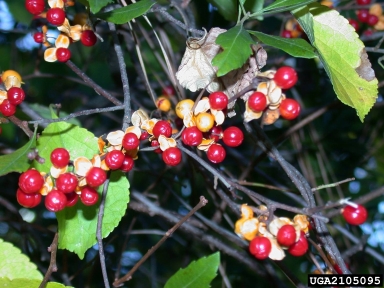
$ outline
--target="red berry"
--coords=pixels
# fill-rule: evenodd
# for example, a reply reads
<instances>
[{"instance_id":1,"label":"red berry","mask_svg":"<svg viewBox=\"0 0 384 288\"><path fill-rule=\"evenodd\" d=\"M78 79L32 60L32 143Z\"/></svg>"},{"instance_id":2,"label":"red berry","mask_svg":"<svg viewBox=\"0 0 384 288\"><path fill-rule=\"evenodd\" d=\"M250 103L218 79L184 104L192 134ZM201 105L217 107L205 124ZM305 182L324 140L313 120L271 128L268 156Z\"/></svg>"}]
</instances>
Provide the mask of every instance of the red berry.
<instances>
[{"instance_id":1,"label":"red berry","mask_svg":"<svg viewBox=\"0 0 384 288\"><path fill-rule=\"evenodd\" d=\"M209 103L211 108L217 110L222 110L226 108L228 104L228 98L226 94L222 92L218 91L216 92L214 92L209 95Z\"/></svg>"},{"instance_id":2,"label":"red berry","mask_svg":"<svg viewBox=\"0 0 384 288\"><path fill-rule=\"evenodd\" d=\"M276 72L274 76L274 80L277 86L278 86L283 89L288 89L292 87L297 83L298 77L296 71L292 67L286 66L284 66L279 68Z\"/></svg>"},{"instance_id":3,"label":"red berry","mask_svg":"<svg viewBox=\"0 0 384 288\"><path fill-rule=\"evenodd\" d=\"M47 194L45 198L45 206L47 209L48 210L53 212L57 212L64 209L66 207L67 203L67 198L63 192L59 190L55 189L54 189Z\"/></svg>"},{"instance_id":4,"label":"red berry","mask_svg":"<svg viewBox=\"0 0 384 288\"><path fill-rule=\"evenodd\" d=\"M223 134L223 138L222 138L225 144L230 147L235 147L240 146L244 138L243 132L237 127L233 126L230 127L224 130Z\"/></svg>"},{"instance_id":5,"label":"red berry","mask_svg":"<svg viewBox=\"0 0 384 288\"><path fill-rule=\"evenodd\" d=\"M209 160L213 163L217 163L216 164L221 162L225 159L226 155L226 151L225 150L221 145L213 143L208 149L207 152L207 156Z\"/></svg>"},{"instance_id":6,"label":"red berry","mask_svg":"<svg viewBox=\"0 0 384 288\"><path fill-rule=\"evenodd\" d=\"M204 133L208 135L207 136L206 138L212 139L216 142L220 140L223 136L223 128L220 126L214 126L206 133Z\"/></svg>"},{"instance_id":7,"label":"red berry","mask_svg":"<svg viewBox=\"0 0 384 288\"><path fill-rule=\"evenodd\" d=\"M300 236L299 240L292 245L288 248L288 252L292 255L298 257L304 255L308 249L308 242L303 231L302 230Z\"/></svg>"},{"instance_id":8,"label":"red berry","mask_svg":"<svg viewBox=\"0 0 384 288\"><path fill-rule=\"evenodd\" d=\"M105 161L106 165L112 170L115 170L120 168L124 161L124 154L122 151L118 150L112 150L106 154Z\"/></svg>"},{"instance_id":9,"label":"red berry","mask_svg":"<svg viewBox=\"0 0 384 288\"><path fill-rule=\"evenodd\" d=\"M359 204L357 204L357 208L355 208L349 205L345 207L342 213L343 216L346 222L352 225L360 225L364 223L367 219L368 215L368 213L365 207Z\"/></svg>"},{"instance_id":10,"label":"red berry","mask_svg":"<svg viewBox=\"0 0 384 288\"><path fill-rule=\"evenodd\" d=\"M287 98L280 103L279 110L280 114L284 119L291 120L295 119L300 113L300 105L296 100Z\"/></svg>"},{"instance_id":11,"label":"red berry","mask_svg":"<svg viewBox=\"0 0 384 288\"><path fill-rule=\"evenodd\" d=\"M283 30L281 36L281 37L286 38L292 38L292 35L291 31L287 30Z\"/></svg>"},{"instance_id":12,"label":"red berry","mask_svg":"<svg viewBox=\"0 0 384 288\"><path fill-rule=\"evenodd\" d=\"M16 196L18 203L22 206L26 208L32 208L36 206L41 202L42 196L40 193L24 193L21 189L17 189Z\"/></svg>"},{"instance_id":13,"label":"red berry","mask_svg":"<svg viewBox=\"0 0 384 288\"><path fill-rule=\"evenodd\" d=\"M45 4L44 0L26 0L25 3L26 10L30 13L34 15L35 15L39 14L43 12L45 8Z\"/></svg>"},{"instance_id":14,"label":"red berry","mask_svg":"<svg viewBox=\"0 0 384 288\"><path fill-rule=\"evenodd\" d=\"M69 193L65 193L66 199L67 199L66 206L66 207L70 207L74 206L77 202L79 198L79 195L75 192L71 192Z\"/></svg>"},{"instance_id":15,"label":"red berry","mask_svg":"<svg viewBox=\"0 0 384 288\"><path fill-rule=\"evenodd\" d=\"M182 133L182 140L185 145L193 146L197 146L202 143L203 136L202 132L195 126L191 126L184 129Z\"/></svg>"},{"instance_id":16,"label":"red berry","mask_svg":"<svg viewBox=\"0 0 384 288\"><path fill-rule=\"evenodd\" d=\"M277 234L276 237L279 244L285 246L290 246L296 242L296 232L295 228L291 225L287 225L289 224L285 225L284 225L279 229Z\"/></svg>"},{"instance_id":17,"label":"red berry","mask_svg":"<svg viewBox=\"0 0 384 288\"><path fill-rule=\"evenodd\" d=\"M96 204L99 198L99 195L97 191L91 187L87 186L84 186L81 190L80 199L83 204L87 206L90 206Z\"/></svg>"},{"instance_id":18,"label":"red berry","mask_svg":"<svg viewBox=\"0 0 384 288\"><path fill-rule=\"evenodd\" d=\"M152 140L151 143L151 147L157 147L159 146L159 142L156 140ZM163 152L160 148L158 148L154 150L155 153L160 154Z\"/></svg>"},{"instance_id":19,"label":"red berry","mask_svg":"<svg viewBox=\"0 0 384 288\"><path fill-rule=\"evenodd\" d=\"M357 11L357 17L360 22L365 23L368 21L369 12L370 11L366 9L362 9Z\"/></svg>"},{"instance_id":20,"label":"red berry","mask_svg":"<svg viewBox=\"0 0 384 288\"><path fill-rule=\"evenodd\" d=\"M16 111L16 106L10 103L11 102L7 99L5 99L0 105L0 112L6 117L8 117L14 115Z\"/></svg>"},{"instance_id":21,"label":"red berry","mask_svg":"<svg viewBox=\"0 0 384 288\"><path fill-rule=\"evenodd\" d=\"M256 236L249 244L249 250L252 255L256 258L260 260L266 259L271 251L272 247L271 241L266 237L262 236Z\"/></svg>"},{"instance_id":22,"label":"red berry","mask_svg":"<svg viewBox=\"0 0 384 288\"><path fill-rule=\"evenodd\" d=\"M61 191L64 193L67 193L74 192L78 184L78 180L76 176L72 173L67 172L69 173L64 173L59 175L59 176L56 180L56 187Z\"/></svg>"},{"instance_id":23,"label":"red berry","mask_svg":"<svg viewBox=\"0 0 384 288\"><path fill-rule=\"evenodd\" d=\"M170 96L175 95L175 91L172 85L168 85L164 87L163 87L162 91L162 95L166 96Z\"/></svg>"},{"instance_id":24,"label":"red berry","mask_svg":"<svg viewBox=\"0 0 384 288\"><path fill-rule=\"evenodd\" d=\"M56 49L56 57L59 62L63 62L63 63L68 61L71 57L71 53L69 49L61 47Z\"/></svg>"},{"instance_id":25,"label":"red berry","mask_svg":"<svg viewBox=\"0 0 384 288\"><path fill-rule=\"evenodd\" d=\"M66 15L65 16L65 12L63 9L59 8L55 7L57 8L51 8L47 10L46 17L47 21L53 25L58 26L62 25L64 23Z\"/></svg>"},{"instance_id":26,"label":"red berry","mask_svg":"<svg viewBox=\"0 0 384 288\"><path fill-rule=\"evenodd\" d=\"M125 134L122 140L122 144L123 148L127 150L131 150L135 149L139 146L140 142L140 141L136 134L130 132Z\"/></svg>"},{"instance_id":27,"label":"red berry","mask_svg":"<svg viewBox=\"0 0 384 288\"><path fill-rule=\"evenodd\" d=\"M37 170L33 169L29 169L21 174L19 178L18 184L20 189L23 190L24 193L29 194L33 194L39 192L39 190L43 187L44 183L44 179L43 177Z\"/></svg>"},{"instance_id":28,"label":"red berry","mask_svg":"<svg viewBox=\"0 0 384 288\"><path fill-rule=\"evenodd\" d=\"M163 135L168 138L169 137L172 135L172 129L171 124L167 121L163 120L159 120L154 126L152 131L154 136L157 138L161 135Z\"/></svg>"},{"instance_id":29,"label":"red berry","mask_svg":"<svg viewBox=\"0 0 384 288\"><path fill-rule=\"evenodd\" d=\"M376 15L370 14L368 16L367 23L368 25L373 26L377 24L379 20L379 19Z\"/></svg>"},{"instance_id":30,"label":"red berry","mask_svg":"<svg viewBox=\"0 0 384 288\"><path fill-rule=\"evenodd\" d=\"M149 133L147 131L143 131L140 136L140 141L141 141L145 140L149 138Z\"/></svg>"},{"instance_id":31,"label":"red berry","mask_svg":"<svg viewBox=\"0 0 384 288\"><path fill-rule=\"evenodd\" d=\"M63 168L68 165L70 159L70 155L67 149L63 148L56 148L51 152L50 157L51 163L57 168Z\"/></svg>"},{"instance_id":32,"label":"red berry","mask_svg":"<svg viewBox=\"0 0 384 288\"><path fill-rule=\"evenodd\" d=\"M11 104L16 106L20 104L24 101L25 97L25 94L23 89L18 87L11 87L7 92L7 98L10 103Z\"/></svg>"},{"instance_id":33,"label":"red berry","mask_svg":"<svg viewBox=\"0 0 384 288\"><path fill-rule=\"evenodd\" d=\"M37 43L43 43L44 41L44 34L41 32L35 32L33 35L34 41Z\"/></svg>"},{"instance_id":34,"label":"red berry","mask_svg":"<svg viewBox=\"0 0 384 288\"><path fill-rule=\"evenodd\" d=\"M172 166L176 166L181 162L182 156L180 149L176 147L171 147L163 151L162 158L164 162L168 165Z\"/></svg>"},{"instance_id":35,"label":"red berry","mask_svg":"<svg viewBox=\"0 0 384 288\"><path fill-rule=\"evenodd\" d=\"M264 110L267 106L267 98L265 94L261 92L255 92L249 97L248 102L249 108L255 112L260 112Z\"/></svg>"},{"instance_id":36,"label":"red berry","mask_svg":"<svg viewBox=\"0 0 384 288\"><path fill-rule=\"evenodd\" d=\"M357 20L353 19L348 19L349 23L355 30L356 31L360 30L359 29L359 24Z\"/></svg>"},{"instance_id":37,"label":"red berry","mask_svg":"<svg viewBox=\"0 0 384 288\"><path fill-rule=\"evenodd\" d=\"M369 5L371 2L371 0L357 0L356 3L357 1L357 5Z\"/></svg>"},{"instance_id":38,"label":"red berry","mask_svg":"<svg viewBox=\"0 0 384 288\"><path fill-rule=\"evenodd\" d=\"M92 167L87 173L85 178L88 185L92 187L97 187L101 185L106 181L107 177L106 172L102 169L98 167Z\"/></svg>"},{"instance_id":39,"label":"red berry","mask_svg":"<svg viewBox=\"0 0 384 288\"><path fill-rule=\"evenodd\" d=\"M84 46L94 46L97 41L97 38L95 34L92 30L84 30L81 35L81 41Z\"/></svg>"},{"instance_id":40,"label":"red berry","mask_svg":"<svg viewBox=\"0 0 384 288\"><path fill-rule=\"evenodd\" d=\"M120 166L120 170L126 173L127 172L131 171L134 165L134 161L132 157L128 155L124 155L124 157L122 165ZM161 151L160 148L159 150Z\"/></svg>"}]
</instances>

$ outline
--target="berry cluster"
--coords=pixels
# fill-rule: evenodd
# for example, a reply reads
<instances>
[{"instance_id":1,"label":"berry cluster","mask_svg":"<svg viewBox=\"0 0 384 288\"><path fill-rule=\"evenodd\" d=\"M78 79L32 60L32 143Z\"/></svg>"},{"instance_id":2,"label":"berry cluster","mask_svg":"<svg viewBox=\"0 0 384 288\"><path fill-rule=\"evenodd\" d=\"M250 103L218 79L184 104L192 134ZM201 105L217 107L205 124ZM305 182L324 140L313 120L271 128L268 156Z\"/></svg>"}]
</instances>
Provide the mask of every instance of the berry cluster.
<instances>
[{"instance_id":1,"label":"berry cluster","mask_svg":"<svg viewBox=\"0 0 384 288\"><path fill-rule=\"evenodd\" d=\"M13 70L6 70L1 75L1 81L2 87L0 87L0 111L4 116L8 117L14 115L16 111L16 107L24 101L25 97L25 91L21 88L22 80L20 74Z\"/></svg>"},{"instance_id":2,"label":"berry cluster","mask_svg":"<svg viewBox=\"0 0 384 288\"><path fill-rule=\"evenodd\" d=\"M296 215L293 220L283 217L274 217L267 226L268 211L265 206L260 206L259 210L266 213L260 213L259 217L255 217L252 209L248 206L244 204L241 207L241 217L235 224L235 233L240 237L246 240L250 241L249 246L250 253L256 258L260 260L266 259L268 257L274 260L282 260L285 256L284 250L287 250L289 254L299 257L305 254L308 249L308 242L306 236L309 230L309 222L305 215Z\"/></svg>"},{"instance_id":3,"label":"berry cluster","mask_svg":"<svg viewBox=\"0 0 384 288\"><path fill-rule=\"evenodd\" d=\"M356 32L359 32L360 28L364 26L372 27L376 30L383 30L384 28L384 19L380 19L380 18L382 14L382 9L380 4L375 4L371 6L369 10L367 9L358 9L356 12L357 19L348 19L351 26L355 28ZM371 0L357 0L356 3L360 6L367 5L371 4ZM379 23L379 20L382 22L383 23ZM370 30L365 30L368 31L372 31Z\"/></svg>"},{"instance_id":4,"label":"berry cluster","mask_svg":"<svg viewBox=\"0 0 384 288\"><path fill-rule=\"evenodd\" d=\"M288 120L292 120L298 117L300 113L300 105L295 99L288 99L282 91L282 89L290 89L295 85L298 79L296 71L292 67L284 66L276 70L270 70L258 75L271 80L259 83L256 91L251 95L250 95L246 101L246 109L244 116L245 121L250 121L254 119L258 119L263 116L262 121L263 124L273 124L280 116Z\"/></svg>"},{"instance_id":5,"label":"berry cluster","mask_svg":"<svg viewBox=\"0 0 384 288\"><path fill-rule=\"evenodd\" d=\"M105 171L99 167L84 164L83 156L70 161L70 154L65 148L56 148L51 152L50 159L52 166L49 173L40 172L34 169L30 169L23 173L19 178L19 188L16 194L17 200L21 206L32 208L36 206L41 202L42 196L46 196L44 202L46 207L49 211L56 212L62 210L66 207L70 207L76 204L79 198L83 204L89 206L97 203L99 195L96 189L106 181L107 175Z\"/></svg>"},{"instance_id":6,"label":"berry cluster","mask_svg":"<svg viewBox=\"0 0 384 288\"><path fill-rule=\"evenodd\" d=\"M44 59L48 62L56 62L54 61L65 62L71 58L71 53L68 48L71 42L75 42L80 40L84 46L93 46L97 42L97 38L90 25L86 22L81 25L79 24L71 26L66 14L66 8L74 5L74 1L66 0L49 0L48 4L50 8L45 12L45 0L26 0L25 5L26 9L37 18L45 18L48 23L56 27L61 33L57 39L56 39L54 47L48 42L46 37L47 27L46 25L42 25L41 31L37 31L33 35L34 40L38 43L40 43L49 48L44 51Z\"/></svg>"}]
</instances>

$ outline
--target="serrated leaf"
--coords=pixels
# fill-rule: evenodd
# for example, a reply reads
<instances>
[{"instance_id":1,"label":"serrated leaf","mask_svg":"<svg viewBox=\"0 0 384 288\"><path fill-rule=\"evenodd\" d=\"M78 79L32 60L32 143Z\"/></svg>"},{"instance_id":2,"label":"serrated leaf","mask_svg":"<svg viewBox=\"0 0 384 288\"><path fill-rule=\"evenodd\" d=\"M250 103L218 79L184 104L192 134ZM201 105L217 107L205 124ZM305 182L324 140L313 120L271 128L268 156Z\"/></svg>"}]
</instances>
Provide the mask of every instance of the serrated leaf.
<instances>
[{"instance_id":1,"label":"serrated leaf","mask_svg":"<svg viewBox=\"0 0 384 288\"><path fill-rule=\"evenodd\" d=\"M226 74L231 71L241 67L247 60L252 53L251 44L255 44L254 40L253 40L249 34L241 25L237 25L225 32L220 34L216 39L216 43L222 47L223 51L215 56L212 61L212 64L218 68L217 76L220 77Z\"/></svg>"},{"instance_id":2,"label":"serrated leaf","mask_svg":"<svg viewBox=\"0 0 384 288\"><path fill-rule=\"evenodd\" d=\"M38 270L36 265L30 261L30 260L26 255L22 254L21 250L18 248L0 238L0 277L6 277L10 279L23 278L42 280L43 276Z\"/></svg>"},{"instance_id":3,"label":"serrated leaf","mask_svg":"<svg viewBox=\"0 0 384 288\"><path fill-rule=\"evenodd\" d=\"M129 5L122 8L115 9L109 12L101 13L99 13L95 16L99 18L103 19L109 22L112 22L116 24L123 24L128 22L135 18L136 18L142 15L148 11L155 3L153 0L143 0Z\"/></svg>"},{"instance_id":4,"label":"serrated leaf","mask_svg":"<svg viewBox=\"0 0 384 288\"><path fill-rule=\"evenodd\" d=\"M15 288L36 288L40 286L41 280L36 280L25 278L19 278L11 280L7 278L0 278L0 287ZM55 282L48 282L46 286L44 287L49 288L71 288L71 286L66 286L62 284Z\"/></svg>"},{"instance_id":5,"label":"serrated leaf","mask_svg":"<svg viewBox=\"0 0 384 288\"><path fill-rule=\"evenodd\" d=\"M374 104L378 94L378 82L367 56L363 42L360 40L353 27L349 25L348 21L335 10L330 9L317 3L314 3L293 12L301 26L307 34L312 44L316 49L327 73L332 83L337 96L343 103L356 109L357 114L362 122Z\"/></svg>"},{"instance_id":6,"label":"serrated leaf","mask_svg":"<svg viewBox=\"0 0 384 288\"><path fill-rule=\"evenodd\" d=\"M278 36L268 35L261 32L255 31L249 31L250 34L254 35L262 42L267 45L280 49L289 54L295 57L308 58L308 59L316 57L315 49L308 42L303 39L297 38L290 39Z\"/></svg>"},{"instance_id":7,"label":"serrated leaf","mask_svg":"<svg viewBox=\"0 0 384 288\"><path fill-rule=\"evenodd\" d=\"M75 253L83 260L86 251L96 243L96 234L97 222L98 204L91 206L85 206L79 201L75 206L64 209L56 214L58 220L59 234L59 249L66 249ZM107 237L114 229L118 224L125 213L129 199L129 183L125 176L122 172L113 172L111 175L105 206L102 228L102 234L103 238Z\"/></svg>"},{"instance_id":8,"label":"serrated leaf","mask_svg":"<svg viewBox=\"0 0 384 288\"><path fill-rule=\"evenodd\" d=\"M227 20L229 21L233 21L237 20L238 11L237 0L208 0L208 2L218 9L219 13Z\"/></svg>"},{"instance_id":9,"label":"serrated leaf","mask_svg":"<svg viewBox=\"0 0 384 288\"><path fill-rule=\"evenodd\" d=\"M39 155L45 159L45 163L41 164L36 162L32 163L37 170L45 172L49 172L51 166L50 157L51 152L56 148L61 147L66 148L70 153L71 160L81 156L91 159L94 155L98 153L98 149L97 138L92 133L85 129L65 122L56 122L48 125L43 131L37 142L37 148L39 152Z\"/></svg>"},{"instance_id":10,"label":"serrated leaf","mask_svg":"<svg viewBox=\"0 0 384 288\"><path fill-rule=\"evenodd\" d=\"M30 151L36 146L36 128L32 137L28 143L14 152L10 154L0 156L0 176L7 174L11 172L23 172L27 170L30 166L30 161L27 156Z\"/></svg>"},{"instance_id":11,"label":"serrated leaf","mask_svg":"<svg viewBox=\"0 0 384 288\"><path fill-rule=\"evenodd\" d=\"M196 261L191 262L187 267L176 272L167 282L163 288L201 288L209 287L212 280L216 277L218 268L220 263L220 256L219 251L207 257L203 257Z\"/></svg>"},{"instance_id":12,"label":"serrated leaf","mask_svg":"<svg viewBox=\"0 0 384 288\"><path fill-rule=\"evenodd\" d=\"M91 12L95 14L96 13L98 12L104 7L108 4L114 1L112 0L88 0L88 1L90 8Z\"/></svg>"}]
</instances>

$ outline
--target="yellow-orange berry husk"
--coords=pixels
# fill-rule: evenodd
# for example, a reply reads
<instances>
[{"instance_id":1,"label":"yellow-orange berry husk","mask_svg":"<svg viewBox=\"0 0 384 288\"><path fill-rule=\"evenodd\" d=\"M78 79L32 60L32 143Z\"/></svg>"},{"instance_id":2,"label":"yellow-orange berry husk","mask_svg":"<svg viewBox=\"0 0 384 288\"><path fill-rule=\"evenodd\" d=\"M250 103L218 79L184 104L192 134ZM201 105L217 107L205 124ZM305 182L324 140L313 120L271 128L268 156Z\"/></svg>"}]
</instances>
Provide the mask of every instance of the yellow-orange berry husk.
<instances>
[{"instance_id":1,"label":"yellow-orange berry husk","mask_svg":"<svg viewBox=\"0 0 384 288\"><path fill-rule=\"evenodd\" d=\"M83 25L87 24L88 16L86 13L77 13L74 18L73 21L73 25L79 25L83 26Z\"/></svg>"},{"instance_id":2,"label":"yellow-orange berry husk","mask_svg":"<svg viewBox=\"0 0 384 288\"><path fill-rule=\"evenodd\" d=\"M333 1L332 1L324 0L326 1L321 1L320 4L326 6L330 8L333 8Z\"/></svg>"},{"instance_id":3,"label":"yellow-orange berry husk","mask_svg":"<svg viewBox=\"0 0 384 288\"><path fill-rule=\"evenodd\" d=\"M182 119L184 119L185 115L189 113L191 111L194 104L194 101L190 99L186 99L181 101L176 105L176 106L175 110L178 117Z\"/></svg>"},{"instance_id":4,"label":"yellow-orange berry husk","mask_svg":"<svg viewBox=\"0 0 384 288\"><path fill-rule=\"evenodd\" d=\"M171 102L166 97L162 96L160 96L156 101L156 107L160 110L164 112L168 112L171 108Z\"/></svg>"},{"instance_id":5,"label":"yellow-orange berry husk","mask_svg":"<svg viewBox=\"0 0 384 288\"><path fill-rule=\"evenodd\" d=\"M198 129L202 132L208 132L214 125L214 117L212 114L205 112L201 113L199 113L196 117L196 125Z\"/></svg>"},{"instance_id":6,"label":"yellow-orange berry husk","mask_svg":"<svg viewBox=\"0 0 384 288\"><path fill-rule=\"evenodd\" d=\"M8 70L4 71L1 75L1 78L4 83L9 76L13 76L17 78L21 83L22 80L21 75L17 72L13 70Z\"/></svg>"},{"instance_id":7,"label":"yellow-orange berry husk","mask_svg":"<svg viewBox=\"0 0 384 288\"><path fill-rule=\"evenodd\" d=\"M293 38L297 38L301 36L301 31L297 30L292 30L291 33L291 37Z\"/></svg>"},{"instance_id":8,"label":"yellow-orange berry husk","mask_svg":"<svg viewBox=\"0 0 384 288\"><path fill-rule=\"evenodd\" d=\"M369 14L375 15L375 16L379 17L383 14L383 10L380 4L376 3L371 5L369 10Z\"/></svg>"}]
</instances>

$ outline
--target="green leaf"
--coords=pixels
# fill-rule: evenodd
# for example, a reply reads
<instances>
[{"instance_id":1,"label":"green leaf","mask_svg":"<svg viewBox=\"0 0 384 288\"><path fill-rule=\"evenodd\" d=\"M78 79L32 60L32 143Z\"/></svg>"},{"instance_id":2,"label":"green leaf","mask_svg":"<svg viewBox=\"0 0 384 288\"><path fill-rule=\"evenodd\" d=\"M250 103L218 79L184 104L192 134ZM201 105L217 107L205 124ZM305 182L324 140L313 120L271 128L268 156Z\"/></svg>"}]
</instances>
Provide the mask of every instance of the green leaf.
<instances>
[{"instance_id":1,"label":"green leaf","mask_svg":"<svg viewBox=\"0 0 384 288\"><path fill-rule=\"evenodd\" d=\"M261 11L264 5L264 0L247 0L245 3L244 8L245 6L246 11L248 11L252 13L254 13L258 11ZM260 16L252 17L249 18L255 18L259 20L263 20L263 18L260 14Z\"/></svg>"},{"instance_id":2,"label":"green leaf","mask_svg":"<svg viewBox=\"0 0 384 288\"><path fill-rule=\"evenodd\" d=\"M83 260L86 251L96 243L97 216L98 210L98 204L91 206L85 206L79 201L75 206L64 209L56 214L58 220L59 234L59 249L66 249L75 253ZM125 214L129 200L129 183L125 176L122 172L113 172L111 175L107 195L102 226L102 234L103 238L107 237L119 223L121 219Z\"/></svg>"},{"instance_id":3,"label":"green leaf","mask_svg":"<svg viewBox=\"0 0 384 288\"><path fill-rule=\"evenodd\" d=\"M212 65L218 67L217 76L220 77L226 74L231 71L241 67L247 60L252 53L251 44L255 44L254 40L253 40L249 34L240 24L219 35L216 40L216 44L220 45L220 46L225 50L215 56L212 61Z\"/></svg>"},{"instance_id":4,"label":"green leaf","mask_svg":"<svg viewBox=\"0 0 384 288\"><path fill-rule=\"evenodd\" d=\"M25 278L21 278L13 279L11 280L5 277L6 278L0 278L0 287L15 288L38 288L41 282L41 280L36 280ZM48 282L46 288L63 288L67 287L69 288L71 286L66 286L62 284L54 282Z\"/></svg>"},{"instance_id":5,"label":"green leaf","mask_svg":"<svg viewBox=\"0 0 384 288\"><path fill-rule=\"evenodd\" d=\"M233 21L237 20L238 10L238 5L236 0L208 0L209 4L210 3L217 8L219 12L225 19L229 21Z\"/></svg>"},{"instance_id":6,"label":"green leaf","mask_svg":"<svg viewBox=\"0 0 384 288\"><path fill-rule=\"evenodd\" d=\"M96 14L95 16L97 17L116 24L123 24L128 22L135 18L136 18L142 15L148 11L155 3L153 0L141 0L141 1L129 5L125 7L116 9L109 12L101 13Z\"/></svg>"},{"instance_id":7,"label":"green leaf","mask_svg":"<svg viewBox=\"0 0 384 288\"><path fill-rule=\"evenodd\" d=\"M278 36L268 35L261 32L253 31L247 31L251 34L255 36L262 42L267 45L280 49L291 55L295 57L308 58L313 58L317 56L314 47L310 45L306 40L297 38L290 39Z\"/></svg>"},{"instance_id":8,"label":"green leaf","mask_svg":"<svg viewBox=\"0 0 384 288\"><path fill-rule=\"evenodd\" d=\"M28 107L36 112L44 119L54 119L59 117L55 116L57 117L52 117L51 110L49 107L35 103L31 104L28 104ZM71 123L76 125L81 126L81 125L80 121L74 118L66 121L66 122ZM61 110L60 113L60 117L64 117L69 115L65 112Z\"/></svg>"},{"instance_id":9,"label":"green leaf","mask_svg":"<svg viewBox=\"0 0 384 288\"><path fill-rule=\"evenodd\" d=\"M13 244L6 242L0 238L0 277L6 277L10 279L20 278L24 278L42 280L43 276L38 270L36 265L30 262L30 260L27 256L23 254L19 248L13 246Z\"/></svg>"},{"instance_id":10,"label":"green leaf","mask_svg":"<svg viewBox=\"0 0 384 288\"><path fill-rule=\"evenodd\" d=\"M113 2L113 0L88 0L88 1L90 8L91 12L95 14L96 13L98 12L109 3Z\"/></svg>"},{"instance_id":11,"label":"green leaf","mask_svg":"<svg viewBox=\"0 0 384 288\"><path fill-rule=\"evenodd\" d=\"M51 166L50 157L51 152L56 148L61 147L65 148L70 152L71 160L81 156L91 159L94 155L98 153L98 149L97 138L92 133L85 129L65 122L56 122L48 125L43 131L37 142L37 148L41 157L45 158L45 163L41 164L36 162L32 163L37 170L45 172L49 172Z\"/></svg>"},{"instance_id":12,"label":"green leaf","mask_svg":"<svg viewBox=\"0 0 384 288\"><path fill-rule=\"evenodd\" d=\"M341 16L336 10L332 10L317 3L314 3L303 8L293 11L294 15L308 36L312 44L316 49L327 73L332 83L337 96L343 103L356 109L357 114L362 122L374 104L378 94L378 82L367 56L363 42L360 40L353 27L349 25L348 20Z\"/></svg>"},{"instance_id":13,"label":"green leaf","mask_svg":"<svg viewBox=\"0 0 384 288\"><path fill-rule=\"evenodd\" d=\"M250 15L250 18L254 18L258 16L272 14L278 13L290 10L296 9L316 1L317 0L277 0L277 1L259 11L256 12Z\"/></svg>"},{"instance_id":14,"label":"green leaf","mask_svg":"<svg viewBox=\"0 0 384 288\"><path fill-rule=\"evenodd\" d=\"M216 277L218 268L220 263L220 256L219 251L207 257L203 257L198 260L191 263L185 268L178 271L168 280L164 287L165 288L202 288L209 287L212 280Z\"/></svg>"},{"instance_id":15,"label":"green leaf","mask_svg":"<svg viewBox=\"0 0 384 288\"><path fill-rule=\"evenodd\" d=\"M30 161L27 156L30 151L36 146L36 128L33 136L28 143L14 152L6 155L0 156L0 176L7 174L11 172L23 172L27 170L30 166Z\"/></svg>"}]
</instances>

